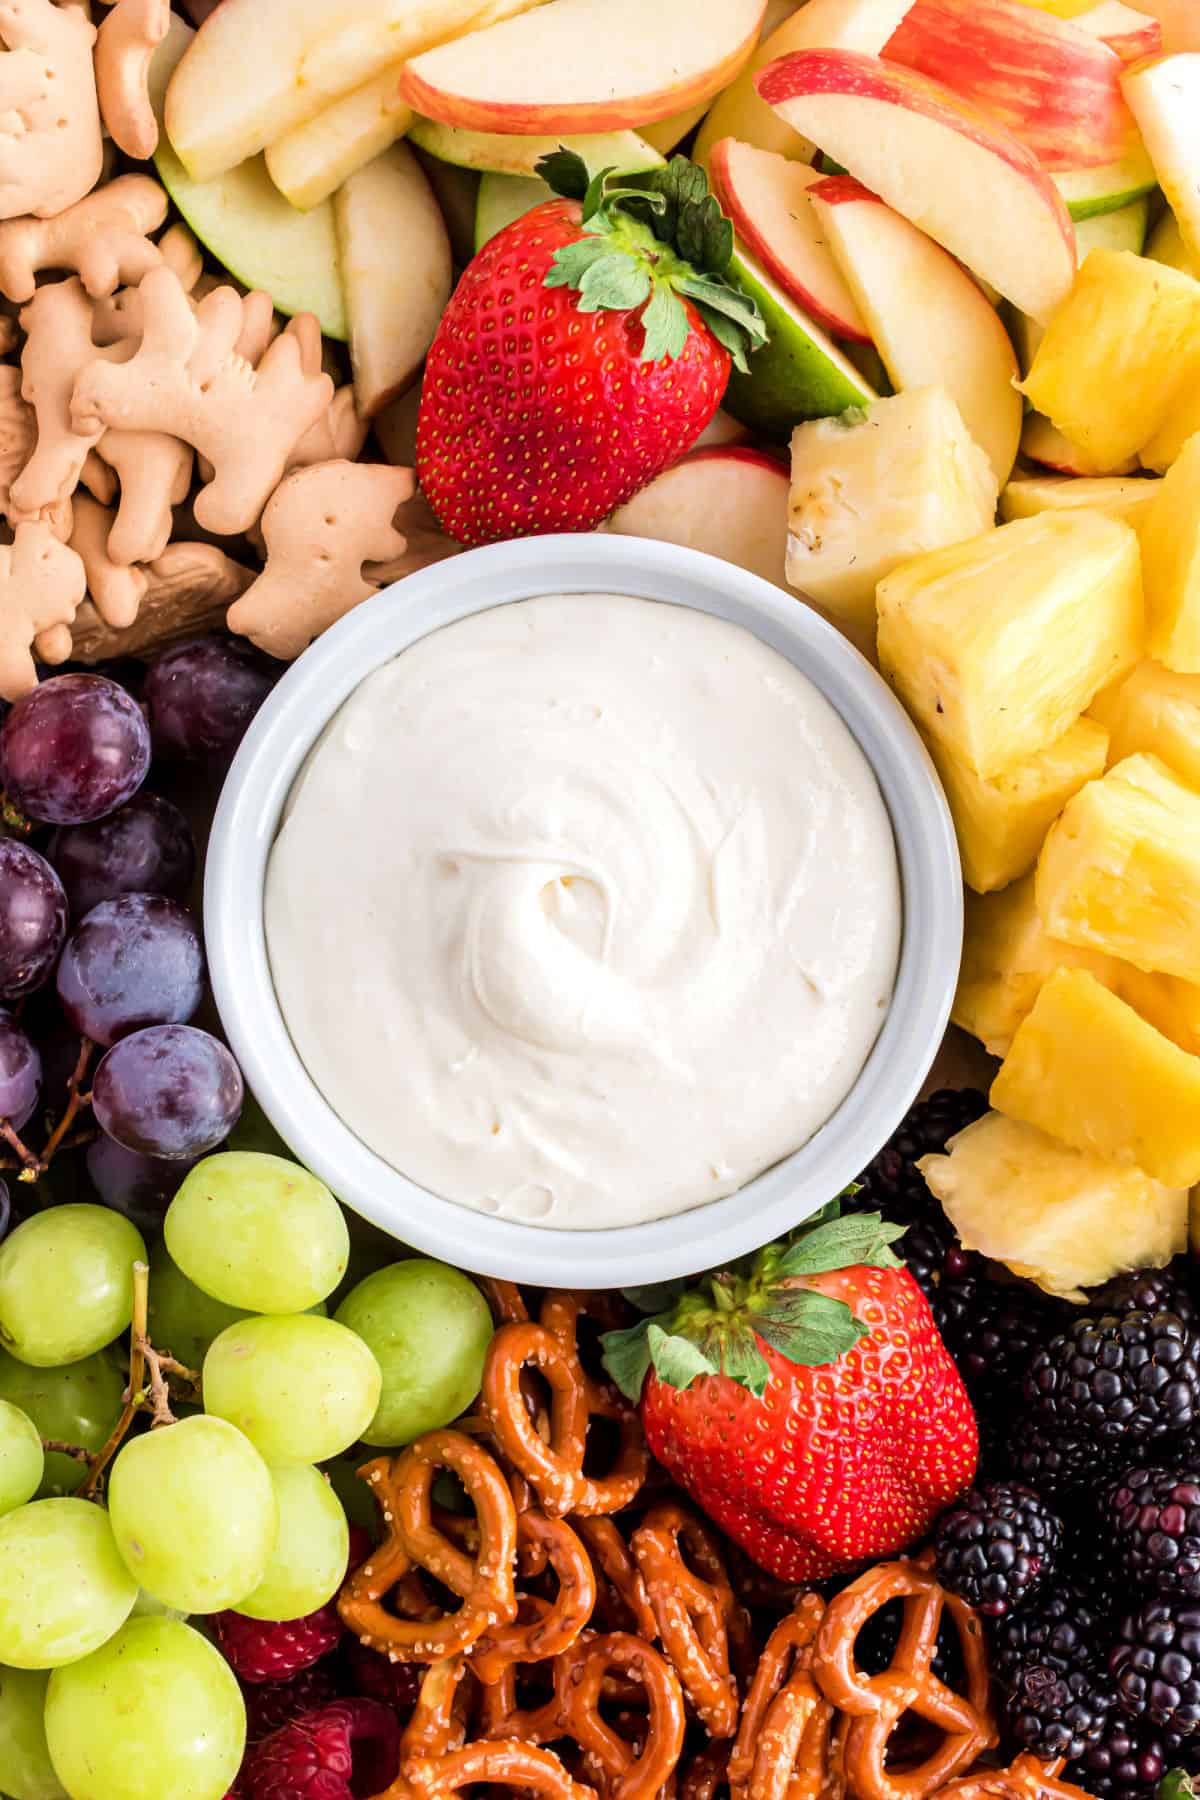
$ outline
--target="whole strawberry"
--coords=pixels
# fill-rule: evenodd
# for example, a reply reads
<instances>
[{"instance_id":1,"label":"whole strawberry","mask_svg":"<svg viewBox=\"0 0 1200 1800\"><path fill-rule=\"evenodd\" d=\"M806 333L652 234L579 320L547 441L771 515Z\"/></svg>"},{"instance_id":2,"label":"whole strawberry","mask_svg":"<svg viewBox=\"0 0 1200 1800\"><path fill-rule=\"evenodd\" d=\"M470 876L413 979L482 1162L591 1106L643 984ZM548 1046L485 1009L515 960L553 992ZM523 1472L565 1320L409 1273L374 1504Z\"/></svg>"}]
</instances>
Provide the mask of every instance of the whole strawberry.
<instances>
[{"instance_id":1,"label":"whole strawberry","mask_svg":"<svg viewBox=\"0 0 1200 1800\"><path fill-rule=\"evenodd\" d=\"M720 404L729 374L765 336L755 302L724 280L733 245L732 229L709 192L704 172L679 156L667 168L617 184L608 170L591 181L580 157L562 149L541 161L539 171L562 198L540 204L494 237L468 266L443 316L427 359L418 424L417 465L421 487L447 533L468 546L547 531L589 531L692 445Z\"/></svg>"},{"instance_id":2,"label":"whole strawberry","mask_svg":"<svg viewBox=\"0 0 1200 1800\"><path fill-rule=\"evenodd\" d=\"M889 1245L902 1233L876 1215L830 1217L837 1203L814 1223L757 1254L748 1270L713 1275L660 1316L605 1338L605 1364L625 1393L639 1398L649 1449L708 1515L761 1566L789 1582L818 1580L904 1548L925 1535L936 1516L970 1484L978 1459L978 1432L971 1403L933 1322L928 1303Z\"/></svg>"}]
</instances>

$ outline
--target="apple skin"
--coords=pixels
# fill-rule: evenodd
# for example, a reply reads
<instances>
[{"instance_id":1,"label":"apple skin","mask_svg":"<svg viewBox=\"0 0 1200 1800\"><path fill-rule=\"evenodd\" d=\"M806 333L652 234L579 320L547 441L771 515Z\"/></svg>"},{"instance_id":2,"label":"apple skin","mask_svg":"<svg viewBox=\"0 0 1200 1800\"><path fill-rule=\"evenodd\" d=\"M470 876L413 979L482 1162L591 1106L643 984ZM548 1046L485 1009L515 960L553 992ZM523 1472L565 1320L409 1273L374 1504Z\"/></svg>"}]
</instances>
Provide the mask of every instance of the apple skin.
<instances>
[{"instance_id":1,"label":"apple skin","mask_svg":"<svg viewBox=\"0 0 1200 1800\"><path fill-rule=\"evenodd\" d=\"M444 44L406 63L400 74L400 94L418 115L475 130L530 135L560 132L597 134L657 122L715 95L738 73L756 47L767 0L654 0L655 44L662 58L645 69L645 0L556 0L553 5ZM579 97L562 98L565 70L574 71ZM708 31L710 61L701 61L696 48ZM505 68L516 70L505 95Z\"/></svg>"},{"instance_id":2,"label":"apple skin","mask_svg":"<svg viewBox=\"0 0 1200 1800\"><path fill-rule=\"evenodd\" d=\"M1108 46L1126 64L1162 54L1164 48L1162 23L1142 9L1125 5L1123 0L1099 0L1098 4L1076 18L1077 28L1097 38Z\"/></svg>"},{"instance_id":3,"label":"apple skin","mask_svg":"<svg viewBox=\"0 0 1200 1800\"><path fill-rule=\"evenodd\" d=\"M693 450L667 469L612 515L606 528L610 532L672 543L712 554L788 591L785 575L790 477L787 464L759 449L745 446L722 446Z\"/></svg>"},{"instance_id":4,"label":"apple skin","mask_svg":"<svg viewBox=\"0 0 1200 1800\"><path fill-rule=\"evenodd\" d=\"M839 337L870 344L873 338L823 239L807 191L822 180L816 169L726 137L713 146L708 170L714 194L744 243L783 288L822 325Z\"/></svg>"},{"instance_id":5,"label":"apple skin","mask_svg":"<svg viewBox=\"0 0 1200 1800\"><path fill-rule=\"evenodd\" d=\"M755 80L760 96L805 136L820 136L825 152L1025 312L1044 321L1070 290L1076 267L1074 231L1066 206L1053 181L1028 148L979 109L922 75L875 57L850 52L817 50L792 54L771 64Z\"/></svg>"},{"instance_id":6,"label":"apple skin","mask_svg":"<svg viewBox=\"0 0 1200 1800\"><path fill-rule=\"evenodd\" d=\"M1121 61L1107 45L1071 24L1013 0L916 0L884 51L885 58L941 83L1000 122L1032 150L1046 169L1055 170L1102 165L1120 160L1137 134L1119 88Z\"/></svg>"}]
</instances>

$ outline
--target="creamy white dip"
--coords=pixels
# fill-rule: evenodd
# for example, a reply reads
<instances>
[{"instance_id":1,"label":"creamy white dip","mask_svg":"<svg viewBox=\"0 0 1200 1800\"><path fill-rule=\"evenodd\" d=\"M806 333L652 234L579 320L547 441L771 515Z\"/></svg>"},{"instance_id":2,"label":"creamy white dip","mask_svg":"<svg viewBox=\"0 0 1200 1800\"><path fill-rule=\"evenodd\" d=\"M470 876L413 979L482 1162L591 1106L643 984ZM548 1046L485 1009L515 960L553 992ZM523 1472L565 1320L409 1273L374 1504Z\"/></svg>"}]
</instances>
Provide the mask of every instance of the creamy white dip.
<instances>
[{"instance_id":1,"label":"creamy white dip","mask_svg":"<svg viewBox=\"0 0 1200 1800\"><path fill-rule=\"evenodd\" d=\"M431 634L364 681L333 719L294 786L268 869L264 915L273 976L289 1031L314 1081L346 1124L394 1168L438 1195L493 1215L565 1229L621 1226L672 1214L729 1194L806 1141L850 1090L880 1030L894 982L900 934L899 874L890 823L869 764L834 709L790 663L739 627L691 609L604 594L542 598L494 608Z\"/></svg>"}]
</instances>

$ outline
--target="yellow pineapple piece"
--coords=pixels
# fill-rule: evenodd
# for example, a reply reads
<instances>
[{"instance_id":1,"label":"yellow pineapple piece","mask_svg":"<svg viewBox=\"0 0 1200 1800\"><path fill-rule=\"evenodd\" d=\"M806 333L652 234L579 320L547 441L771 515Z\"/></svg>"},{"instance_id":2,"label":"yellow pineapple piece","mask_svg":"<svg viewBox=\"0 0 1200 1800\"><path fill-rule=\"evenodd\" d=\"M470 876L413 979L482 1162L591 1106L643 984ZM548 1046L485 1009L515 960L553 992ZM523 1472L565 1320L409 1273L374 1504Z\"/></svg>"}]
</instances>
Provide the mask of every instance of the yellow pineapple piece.
<instances>
[{"instance_id":1,"label":"yellow pineapple piece","mask_svg":"<svg viewBox=\"0 0 1200 1800\"><path fill-rule=\"evenodd\" d=\"M1200 1059L1181 1050L1085 970L1059 970L1047 980L1017 1032L990 1092L994 1109L1039 1129L1081 1151L1135 1167L1169 1186L1188 1187L1200 1181Z\"/></svg>"},{"instance_id":2,"label":"yellow pineapple piece","mask_svg":"<svg viewBox=\"0 0 1200 1800\"><path fill-rule=\"evenodd\" d=\"M1112 766L1137 753L1153 753L1187 784L1200 790L1200 675L1182 674L1147 659L1119 683L1104 690L1093 702L1089 714L1109 730L1109 762Z\"/></svg>"},{"instance_id":3,"label":"yellow pineapple piece","mask_svg":"<svg viewBox=\"0 0 1200 1800\"><path fill-rule=\"evenodd\" d=\"M924 1156L917 1164L965 1246L1002 1263L1050 1293L1082 1302L1085 1288L1097 1286L1127 1270L1163 1266L1188 1246L1188 1189L1165 1186L1138 1170L1077 1150L1030 1126L992 1111L955 1136L948 1145L948 1154Z\"/></svg>"},{"instance_id":4,"label":"yellow pineapple piece","mask_svg":"<svg viewBox=\"0 0 1200 1800\"><path fill-rule=\"evenodd\" d=\"M1200 430L1200 376L1193 372L1178 391L1163 422L1139 452L1139 459L1143 466L1160 474L1169 471L1181 455L1186 445Z\"/></svg>"},{"instance_id":5,"label":"yellow pineapple piece","mask_svg":"<svg viewBox=\"0 0 1200 1800\"><path fill-rule=\"evenodd\" d=\"M1046 833L1067 802L1085 783L1102 775L1107 758L1108 733L1092 719L1080 719L1049 747L990 780L980 778L933 738L928 744L944 788L956 829L965 881L982 895L1003 887L1033 869Z\"/></svg>"},{"instance_id":6,"label":"yellow pineapple piece","mask_svg":"<svg viewBox=\"0 0 1200 1800\"><path fill-rule=\"evenodd\" d=\"M1186 274L1128 251L1094 250L1085 259L1070 293L1054 313L1022 388L1036 408L1102 467L1110 469L1141 450L1163 425L1176 398L1200 368L1200 284Z\"/></svg>"},{"instance_id":7,"label":"yellow pineapple piece","mask_svg":"<svg viewBox=\"0 0 1200 1800\"><path fill-rule=\"evenodd\" d=\"M1109 986L1115 983L1116 960L1051 938L1046 931L1037 908L1032 874L996 893L966 896L963 958L952 1015L954 1022L982 1042L990 1054L1003 1058L1018 1027L1029 1012L1045 982L1059 968L1083 967Z\"/></svg>"},{"instance_id":8,"label":"yellow pineapple piece","mask_svg":"<svg viewBox=\"0 0 1200 1800\"><path fill-rule=\"evenodd\" d=\"M787 571L789 584L810 597L839 624L874 640L876 583L901 562L917 554L961 541L992 528L999 486L988 457L970 435L953 398L943 387L929 386L883 398L840 417L803 422L793 433Z\"/></svg>"},{"instance_id":9,"label":"yellow pineapple piece","mask_svg":"<svg viewBox=\"0 0 1200 1800\"><path fill-rule=\"evenodd\" d=\"M1046 475L1042 476L1020 476L1010 480L1000 496L999 510L1002 521L1030 517L1046 511L1090 509L1129 524L1139 531L1161 484L1156 479L1147 477L1081 477Z\"/></svg>"},{"instance_id":10,"label":"yellow pineapple piece","mask_svg":"<svg viewBox=\"0 0 1200 1800\"><path fill-rule=\"evenodd\" d=\"M1172 974L1189 981L1200 979L1200 795L1182 782L1155 755L1137 754L1126 759L1075 795L1047 836L1036 874L1036 898L1046 930L1055 938L1118 957L1145 971Z\"/></svg>"},{"instance_id":11,"label":"yellow pineapple piece","mask_svg":"<svg viewBox=\"0 0 1200 1800\"><path fill-rule=\"evenodd\" d=\"M1200 431L1189 440L1160 485L1160 491L1141 530L1148 652L1169 669L1192 674L1200 673Z\"/></svg>"},{"instance_id":12,"label":"yellow pineapple piece","mask_svg":"<svg viewBox=\"0 0 1200 1800\"><path fill-rule=\"evenodd\" d=\"M978 538L913 559L882 580L877 591L879 664L921 726L977 775L988 780L1039 754L1063 736L1099 691L1138 661L1144 631L1138 539L1131 527L1091 511L1045 513L1009 523Z\"/></svg>"},{"instance_id":13,"label":"yellow pineapple piece","mask_svg":"<svg viewBox=\"0 0 1200 1800\"><path fill-rule=\"evenodd\" d=\"M1194 1056L1200 1056L1200 984L1169 975L1145 973L1128 964L1110 960L1112 973L1106 983L1142 1017L1179 1047Z\"/></svg>"}]
</instances>

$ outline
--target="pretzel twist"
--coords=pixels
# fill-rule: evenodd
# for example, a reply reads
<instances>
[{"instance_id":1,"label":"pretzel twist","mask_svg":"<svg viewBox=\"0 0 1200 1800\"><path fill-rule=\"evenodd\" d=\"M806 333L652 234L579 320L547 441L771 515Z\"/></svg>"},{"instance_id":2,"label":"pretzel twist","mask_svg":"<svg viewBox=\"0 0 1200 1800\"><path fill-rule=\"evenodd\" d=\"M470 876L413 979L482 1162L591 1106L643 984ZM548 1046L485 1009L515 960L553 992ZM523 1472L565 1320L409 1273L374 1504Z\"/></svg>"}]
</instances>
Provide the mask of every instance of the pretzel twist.
<instances>
[{"instance_id":1,"label":"pretzel twist","mask_svg":"<svg viewBox=\"0 0 1200 1800\"><path fill-rule=\"evenodd\" d=\"M358 1472L375 1492L388 1531L384 1543L349 1577L338 1604L343 1620L367 1646L384 1650L392 1659L431 1662L469 1650L486 1631L511 1622L517 1615L514 1576L518 1518L508 1485L496 1461L483 1446L461 1433L447 1429L425 1434L398 1457L377 1459ZM456 1473L475 1507L479 1530L479 1551L473 1557L452 1542L434 1520L431 1498L433 1480L439 1467ZM459 1610L439 1618L395 1617L382 1602L401 1583L405 1599L412 1605L413 1585L407 1579L423 1568L463 1602Z\"/></svg>"},{"instance_id":2,"label":"pretzel twist","mask_svg":"<svg viewBox=\"0 0 1200 1800\"><path fill-rule=\"evenodd\" d=\"M467 1737L471 1697L469 1674L464 1657L458 1654L430 1664L422 1680L416 1703L401 1737L401 1764L412 1758L437 1758L462 1747Z\"/></svg>"},{"instance_id":3,"label":"pretzel twist","mask_svg":"<svg viewBox=\"0 0 1200 1800\"><path fill-rule=\"evenodd\" d=\"M1045 1763L1025 1752L1007 1768L981 1768L946 1787L940 1800L1087 1800L1082 1789L1058 1778L1063 1765L1061 1760Z\"/></svg>"},{"instance_id":4,"label":"pretzel twist","mask_svg":"<svg viewBox=\"0 0 1200 1800\"><path fill-rule=\"evenodd\" d=\"M471 1667L481 1683L494 1684L509 1664L542 1661L559 1655L574 1644L590 1620L596 1601L596 1579L586 1550L577 1533L564 1521L550 1518L531 1508L518 1513L518 1556L523 1574L532 1575L549 1566L558 1581L558 1592L552 1604L533 1597L523 1604L532 1616L491 1628L477 1641L471 1656Z\"/></svg>"},{"instance_id":5,"label":"pretzel twist","mask_svg":"<svg viewBox=\"0 0 1200 1800\"><path fill-rule=\"evenodd\" d=\"M828 1605L814 1644L813 1674L824 1698L848 1717L844 1733L845 1772L850 1791L861 1800L927 1800L968 1769L982 1752L999 1741L989 1702L989 1678L981 1624L969 1607L939 1587L924 1557L920 1562L896 1562L878 1566L857 1579ZM903 1622L892 1664L881 1674L869 1677L856 1664L854 1652L859 1634L873 1615L897 1598L903 1602ZM898 1771L888 1766L888 1744L901 1718L909 1711L943 1733L942 1741L918 1764ZM938 1679L932 1669L943 1612L948 1612L959 1634L966 1673L966 1694L959 1694Z\"/></svg>"},{"instance_id":6,"label":"pretzel twist","mask_svg":"<svg viewBox=\"0 0 1200 1800\"><path fill-rule=\"evenodd\" d=\"M515 1788L523 1794L534 1794L541 1800L596 1800L591 1789L574 1781L560 1759L550 1751L514 1739L476 1742L436 1758L413 1758L404 1765L400 1776L378 1800L448 1800L466 1788L480 1783Z\"/></svg>"},{"instance_id":7,"label":"pretzel twist","mask_svg":"<svg viewBox=\"0 0 1200 1800\"><path fill-rule=\"evenodd\" d=\"M672 1668L650 1645L625 1633L609 1633L581 1641L556 1664L556 1693L561 1723L583 1752L585 1766L608 1800L653 1800L674 1774L682 1752L686 1720L682 1690ZM641 1745L633 1745L602 1718L600 1703L606 1679L613 1672L631 1677L645 1695L646 1718Z\"/></svg>"},{"instance_id":8,"label":"pretzel twist","mask_svg":"<svg viewBox=\"0 0 1200 1800\"><path fill-rule=\"evenodd\" d=\"M651 1642L657 1634L657 1623L642 1573L616 1526L608 1516L574 1517L572 1523L589 1550L597 1577L604 1577L604 1586L598 1596L597 1604L611 1629L633 1629L635 1634Z\"/></svg>"},{"instance_id":9,"label":"pretzel twist","mask_svg":"<svg viewBox=\"0 0 1200 1800\"><path fill-rule=\"evenodd\" d=\"M731 1738L737 1729L740 1698L730 1659L730 1636L739 1630L741 1611L728 1580L715 1540L700 1519L677 1504L667 1503L652 1508L632 1536L631 1547L644 1581L660 1639L689 1700L712 1738Z\"/></svg>"}]
</instances>

